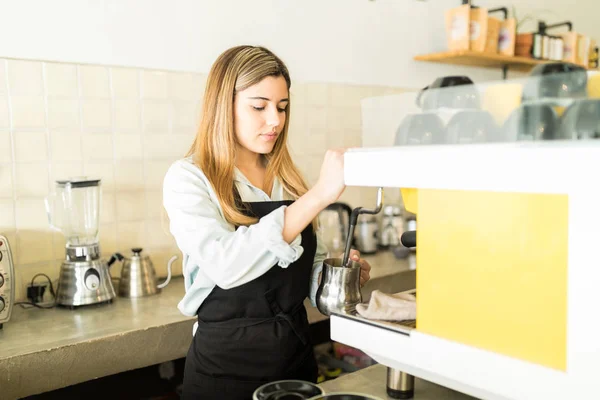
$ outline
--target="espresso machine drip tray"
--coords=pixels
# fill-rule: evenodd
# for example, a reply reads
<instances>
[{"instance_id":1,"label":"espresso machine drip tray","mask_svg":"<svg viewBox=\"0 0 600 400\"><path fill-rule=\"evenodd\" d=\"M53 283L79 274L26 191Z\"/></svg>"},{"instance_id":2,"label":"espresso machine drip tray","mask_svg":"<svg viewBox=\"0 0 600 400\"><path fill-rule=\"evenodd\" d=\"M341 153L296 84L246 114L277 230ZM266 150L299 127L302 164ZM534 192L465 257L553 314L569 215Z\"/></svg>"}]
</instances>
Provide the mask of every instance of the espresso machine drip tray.
<instances>
[{"instance_id":1,"label":"espresso machine drip tray","mask_svg":"<svg viewBox=\"0 0 600 400\"><path fill-rule=\"evenodd\" d=\"M380 320L368 319L363 317L356 312L351 315L334 313L337 316L343 318L349 319L365 324L375 326L389 330L391 330L402 334L409 335L412 330L416 328L416 320L412 319L413 320L392 321ZM411 294L416 297L416 289L403 292L406 293Z\"/></svg>"}]
</instances>

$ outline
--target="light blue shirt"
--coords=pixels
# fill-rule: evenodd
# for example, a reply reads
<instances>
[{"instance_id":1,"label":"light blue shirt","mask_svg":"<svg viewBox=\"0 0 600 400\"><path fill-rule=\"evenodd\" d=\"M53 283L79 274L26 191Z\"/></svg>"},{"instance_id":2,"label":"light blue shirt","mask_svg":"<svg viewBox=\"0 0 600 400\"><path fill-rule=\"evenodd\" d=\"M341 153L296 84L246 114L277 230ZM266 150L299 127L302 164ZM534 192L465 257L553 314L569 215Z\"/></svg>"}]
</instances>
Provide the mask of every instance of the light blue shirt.
<instances>
[{"instance_id":1,"label":"light blue shirt","mask_svg":"<svg viewBox=\"0 0 600 400\"><path fill-rule=\"evenodd\" d=\"M258 223L247 227L243 226L237 229L225 220L222 210L212 186L200 168L192 163L192 157L173 162L164 179L163 192L163 203L170 220L170 230L183 254L183 272L186 293L177 306L184 315L194 316L202 303L216 285L224 289L240 286L261 276L271 268L286 268L300 257L303 252L300 234L289 244L283 240L284 212L286 206L282 206L260 219ZM279 181L275 178L271 196L252 185L236 167L234 180L242 201L247 202L289 200ZM317 249L313 264L311 283L308 296L314 307L318 281L318 277L327 254L327 249L317 233Z\"/></svg>"}]
</instances>

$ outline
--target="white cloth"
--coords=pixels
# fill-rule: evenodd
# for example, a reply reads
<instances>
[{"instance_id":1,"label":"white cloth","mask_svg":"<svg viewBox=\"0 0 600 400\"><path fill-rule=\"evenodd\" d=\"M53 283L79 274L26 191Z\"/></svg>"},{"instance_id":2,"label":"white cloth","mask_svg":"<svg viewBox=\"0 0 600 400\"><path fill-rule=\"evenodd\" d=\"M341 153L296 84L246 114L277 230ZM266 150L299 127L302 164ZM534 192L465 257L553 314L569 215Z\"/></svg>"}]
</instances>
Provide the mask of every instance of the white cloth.
<instances>
[{"instance_id":1,"label":"white cloth","mask_svg":"<svg viewBox=\"0 0 600 400\"><path fill-rule=\"evenodd\" d=\"M416 319L416 297L407 293L385 294L378 290L373 290L368 304L363 303L356 306L357 312L362 316L368 319L393 321L412 320Z\"/></svg>"},{"instance_id":2,"label":"white cloth","mask_svg":"<svg viewBox=\"0 0 600 400\"><path fill-rule=\"evenodd\" d=\"M282 239L285 205L263 217L257 224L236 229L224 219L222 210L212 186L199 167L193 164L192 157L175 161L166 174L163 185L163 203L170 220L170 230L183 254L183 271L186 293L177 306L184 315L194 316L202 303L216 285L224 289L240 286L259 277L275 266L286 268L300 257L303 252L300 234L289 244ZM278 180L274 181L271 197L251 184L236 167L235 172L235 184L243 202L249 202L286 200L282 186ZM317 251L314 259L311 283L309 290L309 298L314 306L318 282L318 276L322 269L322 261L326 258L327 250L318 234Z\"/></svg>"}]
</instances>

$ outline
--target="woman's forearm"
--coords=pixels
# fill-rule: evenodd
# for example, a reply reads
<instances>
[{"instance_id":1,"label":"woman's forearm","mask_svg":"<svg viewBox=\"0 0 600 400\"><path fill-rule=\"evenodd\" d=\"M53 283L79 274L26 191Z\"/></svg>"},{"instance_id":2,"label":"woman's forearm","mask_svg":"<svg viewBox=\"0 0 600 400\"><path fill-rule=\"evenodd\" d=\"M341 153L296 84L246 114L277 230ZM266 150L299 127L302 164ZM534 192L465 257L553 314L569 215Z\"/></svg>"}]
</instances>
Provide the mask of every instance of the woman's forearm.
<instances>
[{"instance_id":1,"label":"woman's forearm","mask_svg":"<svg viewBox=\"0 0 600 400\"><path fill-rule=\"evenodd\" d=\"M323 200L323 197L319 195L316 188L311 189L292 204L285 209L285 218L283 232L283 238L287 243L291 243L298 234L300 234L327 205L327 201Z\"/></svg>"}]
</instances>

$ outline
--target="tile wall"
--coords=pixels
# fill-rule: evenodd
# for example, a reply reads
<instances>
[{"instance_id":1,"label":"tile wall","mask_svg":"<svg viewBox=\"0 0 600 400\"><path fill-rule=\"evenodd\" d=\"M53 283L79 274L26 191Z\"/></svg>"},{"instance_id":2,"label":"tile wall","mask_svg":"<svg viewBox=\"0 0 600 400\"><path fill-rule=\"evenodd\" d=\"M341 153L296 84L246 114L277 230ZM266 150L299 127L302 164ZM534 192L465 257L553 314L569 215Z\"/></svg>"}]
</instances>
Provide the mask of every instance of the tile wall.
<instances>
[{"instance_id":1,"label":"tile wall","mask_svg":"<svg viewBox=\"0 0 600 400\"><path fill-rule=\"evenodd\" d=\"M152 260L159 276L166 276L166 262L172 255L180 253L168 231L168 220L162 206L162 180L169 165L185 154L194 138L206 74L6 59L0 59L0 233L7 236L12 247L17 275L17 300L25 300L25 286L35 274L42 272L57 280L61 261L64 257L64 239L61 233L50 230L44 206L44 197L52 191L55 179L81 175L101 177L103 194L101 210L100 243L103 256L108 258L115 250L128 255L131 247L143 247ZM312 184L318 176L323 155L329 147L361 145L360 99L367 97L398 92L392 88L294 82L292 89L292 110L290 134L290 147L297 163ZM374 201L374 191L360 188L348 188L341 199L353 206ZM120 264L111 268L113 277L120 276ZM175 275L181 275L181 262L175 262Z\"/></svg>"}]
</instances>

